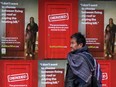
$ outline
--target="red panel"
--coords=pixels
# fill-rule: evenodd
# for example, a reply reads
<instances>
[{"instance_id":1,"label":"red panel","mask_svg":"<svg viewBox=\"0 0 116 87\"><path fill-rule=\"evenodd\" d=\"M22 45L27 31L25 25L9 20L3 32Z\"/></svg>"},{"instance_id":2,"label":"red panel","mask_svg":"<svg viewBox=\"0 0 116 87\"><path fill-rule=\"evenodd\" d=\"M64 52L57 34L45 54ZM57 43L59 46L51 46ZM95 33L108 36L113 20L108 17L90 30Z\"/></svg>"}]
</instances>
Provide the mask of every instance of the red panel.
<instances>
[{"instance_id":1,"label":"red panel","mask_svg":"<svg viewBox=\"0 0 116 87\"><path fill-rule=\"evenodd\" d=\"M15 16L12 15L12 16L13 17L9 16L6 17L15 18L13 19L12 20L13 23L6 23L6 37L13 37L18 38L17 40L16 38L17 42L21 42L17 45L17 43L9 44L8 45L20 46L18 48L14 47L16 48L12 47L7 50L17 50L21 51L22 50L23 52L24 48L24 30L25 16L25 12L23 8L17 8L15 9L7 9L10 10L14 10L14 12L8 12L5 14L14 14ZM22 13L17 11L24 11ZM15 12L16 9L17 12Z\"/></svg>"},{"instance_id":2,"label":"red panel","mask_svg":"<svg viewBox=\"0 0 116 87\"><path fill-rule=\"evenodd\" d=\"M86 19L90 19L92 20L87 20L86 22L92 23L94 24L89 24L87 23L86 26L86 32L87 44L90 49L89 49L93 54L95 56L99 56L100 57L104 55L103 53L104 51L104 11L102 10L94 10L90 11L85 11L88 12L92 12L94 13L89 13L85 15L87 16ZM96 55L95 52L102 52L102 54L100 53ZM91 38L96 38L94 40Z\"/></svg>"},{"instance_id":3,"label":"red panel","mask_svg":"<svg viewBox=\"0 0 116 87\"><path fill-rule=\"evenodd\" d=\"M69 45L70 35L71 35L70 33L72 29L72 25L70 25L72 22L72 17L71 10L72 8L71 4L59 4L55 3L57 4L46 4L46 24L47 38L46 36L47 40L46 46L47 52L47 58L65 58L67 53L69 50Z\"/></svg>"},{"instance_id":4,"label":"red panel","mask_svg":"<svg viewBox=\"0 0 116 87\"><path fill-rule=\"evenodd\" d=\"M3 65L4 61L2 60L0 60L0 87L5 87L3 86L4 84L4 79L3 81L4 75L4 66Z\"/></svg>"},{"instance_id":5,"label":"red panel","mask_svg":"<svg viewBox=\"0 0 116 87\"><path fill-rule=\"evenodd\" d=\"M111 87L116 87L116 81L115 83L116 79L116 60L112 60L110 61L111 63Z\"/></svg>"},{"instance_id":6,"label":"red panel","mask_svg":"<svg viewBox=\"0 0 116 87\"><path fill-rule=\"evenodd\" d=\"M97 61L100 63L102 72L102 87L112 87L111 84L111 62L109 61L105 61L101 60L103 61Z\"/></svg>"},{"instance_id":7,"label":"red panel","mask_svg":"<svg viewBox=\"0 0 116 87\"><path fill-rule=\"evenodd\" d=\"M37 74L37 67L36 69L37 65L37 62L33 61L29 61L25 62L21 61L17 60L19 61L12 61L14 62L9 61L5 62L4 65L4 70L5 68L4 73L4 87L13 87L17 85L18 87L22 87L21 85L23 85L23 87L33 87L37 87L37 81L38 83L37 79L38 81Z\"/></svg>"},{"instance_id":8,"label":"red panel","mask_svg":"<svg viewBox=\"0 0 116 87\"><path fill-rule=\"evenodd\" d=\"M61 0L57 0L53 2L52 0L39 0L39 30L40 28L39 35L39 59L50 59L52 58L57 59L62 58L62 59L66 58L66 54L69 52L70 48L69 46L70 42L70 38L71 34L72 34L78 31L78 15L76 10L78 9L78 5L77 7L78 1L76 0ZM63 26L60 24L64 24ZM55 28L54 26L55 24ZM58 28L59 27L61 28ZM41 38L42 37L44 38Z\"/></svg>"}]
</instances>

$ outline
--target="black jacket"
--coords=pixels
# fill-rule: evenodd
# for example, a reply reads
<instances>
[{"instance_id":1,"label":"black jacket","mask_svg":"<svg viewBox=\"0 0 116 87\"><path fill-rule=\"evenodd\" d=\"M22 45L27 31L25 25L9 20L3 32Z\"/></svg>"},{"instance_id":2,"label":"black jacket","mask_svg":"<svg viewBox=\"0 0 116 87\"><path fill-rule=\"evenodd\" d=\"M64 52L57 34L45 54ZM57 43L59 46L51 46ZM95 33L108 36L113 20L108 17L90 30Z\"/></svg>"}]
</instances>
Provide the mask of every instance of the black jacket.
<instances>
[{"instance_id":1,"label":"black jacket","mask_svg":"<svg viewBox=\"0 0 116 87\"><path fill-rule=\"evenodd\" d=\"M91 87L91 86L90 82L89 84L87 83L76 75L74 74L70 66L72 66L68 64L70 63L68 61L66 74L65 81L65 87ZM83 47L82 49L77 50L71 54L77 54L81 52L85 52L84 51L88 52L88 51L87 47ZM70 53L69 52L69 54L70 54Z\"/></svg>"}]
</instances>

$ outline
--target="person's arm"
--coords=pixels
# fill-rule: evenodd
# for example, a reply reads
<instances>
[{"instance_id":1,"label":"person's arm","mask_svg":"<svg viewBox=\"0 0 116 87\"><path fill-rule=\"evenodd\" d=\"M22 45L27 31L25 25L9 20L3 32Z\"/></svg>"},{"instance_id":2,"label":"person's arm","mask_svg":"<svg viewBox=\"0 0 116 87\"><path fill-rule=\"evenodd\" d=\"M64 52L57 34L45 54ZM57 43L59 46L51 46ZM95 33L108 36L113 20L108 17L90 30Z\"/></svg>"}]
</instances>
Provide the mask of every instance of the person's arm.
<instances>
[{"instance_id":1,"label":"person's arm","mask_svg":"<svg viewBox=\"0 0 116 87\"><path fill-rule=\"evenodd\" d=\"M35 22L35 33L38 32L38 26Z\"/></svg>"},{"instance_id":2,"label":"person's arm","mask_svg":"<svg viewBox=\"0 0 116 87\"><path fill-rule=\"evenodd\" d=\"M27 28L29 24L27 24L25 32L25 36L27 36L28 28Z\"/></svg>"},{"instance_id":3,"label":"person's arm","mask_svg":"<svg viewBox=\"0 0 116 87\"><path fill-rule=\"evenodd\" d=\"M71 69L69 64L67 64L67 70L65 80L65 87L75 87L75 81L77 76L73 74L73 73Z\"/></svg>"},{"instance_id":4,"label":"person's arm","mask_svg":"<svg viewBox=\"0 0 116 87\"><path fill-rule=\"evenodd\" d=\"M115 26L115 34L116 32L116 24Z\"/></svg>"}]
</instances>

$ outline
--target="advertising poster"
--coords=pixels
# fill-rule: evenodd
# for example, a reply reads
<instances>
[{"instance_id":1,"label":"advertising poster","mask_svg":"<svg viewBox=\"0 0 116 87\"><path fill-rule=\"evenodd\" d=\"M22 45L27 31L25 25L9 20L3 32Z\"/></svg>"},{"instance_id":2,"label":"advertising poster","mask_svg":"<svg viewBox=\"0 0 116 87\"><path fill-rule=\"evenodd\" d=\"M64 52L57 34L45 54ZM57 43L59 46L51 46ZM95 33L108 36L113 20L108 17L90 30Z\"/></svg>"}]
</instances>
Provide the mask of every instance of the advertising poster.
<instances>
[{"instance_id":1,"label":"advertising poster","mask_svg":"<svg viewBox=\"0 0 116 87\"><path fill-rule=\"evenodd\" d=\"M98 61L100 63L102 71L102 87L112 87L111 84L111 63L108 61L100 61L102 60Z\"/></svg>"},{"instance_id":2,"label":"advertising poster","mask_svg":"<svg viewBox=\"0 0 116 87\"><path fill-rule=\"evenodd\" d=\"M43 59L62 59L66 58L66 55L70 48L69 47L69 42L70 36L72 33L72 25L70 25L72 22L72 7L71 3L67 3L61 2L61 3L65 3L64 4L60 4L60 2L60 1L57 1L57 3L49 2L45 3L44 1L39 1L44 3L41 5L45 5L45 10L44 8L43 10L44 7L42 6L40 6L41 10L40 8L40 21L43 20L41 21L45 24L41 24L40 27L43 28L39 31L43 33L40 33L39 42L39 47L41 54L39 54L39 59L43 57L46 57ZM42 15L44 14L45 16L43 19ZM43 35L43 39L41 38ZM42 11L44 10L44 12Z\"/></svg>"},{"instance_id":3,"label":"advertising poster","mask_svg":"<svg viewBox=\"0 0 116 87\"><path fill-rule=\"evenodd\" d=\"M18 0L4 0L0 1L0 41L1 45L0 46L0 59L37 59L38 47L38 3L37 5L38 0L26 0L22 1ZM27 3L28 1L28 5Z\"/></svg>"},{"instance_id":4,"label":"advertising poster","mask_svg":"<svg viewBox=\"0 0 116 87\"><path fill-rule=\"evenodd\" d=\"M66 64L67 61L65 60L41 60L40 62L39 60L38 68L39 66L38 75L39 73L39 78L38 87L64 87L65 76Z\"/></svg>"},{"instance_id":5,"label":"advertising poster","mask_svg":"<svg viewBox=\"0 0 116 87\"><path fill-rule=\"evenodd\" d=\"M87 0L89 1L84 0L80 0L78 7L79 5L79 27L78 25L79 32L81 32L85 35L88 47L90 50L90 51L93 55L95 57L98 59L115 59L115 52L116 54L115 48L115 44L116 44L115 40L116 26L115 27L116 20L115 13L116 13L115 9L112 9L116 7L115 6L116 1L112 1L108 0L110 1L100 0Z\"/></svg>"},{"instance_id":6,"label":"advertising poster","mask_svg":"<svg viewBox=\"0 0 116 87\"><path fill-rule=\"evenodd\" d=\"M0 74L0 78L1 84L0 82L0 87L37 87L38 83L37 84L38 80L37 75L38 77L37 70L37 61L29 61L17 60L13 61L7 60L5 61L0 61L0 70L1 68Z\"/></svg>"}]
</instances>

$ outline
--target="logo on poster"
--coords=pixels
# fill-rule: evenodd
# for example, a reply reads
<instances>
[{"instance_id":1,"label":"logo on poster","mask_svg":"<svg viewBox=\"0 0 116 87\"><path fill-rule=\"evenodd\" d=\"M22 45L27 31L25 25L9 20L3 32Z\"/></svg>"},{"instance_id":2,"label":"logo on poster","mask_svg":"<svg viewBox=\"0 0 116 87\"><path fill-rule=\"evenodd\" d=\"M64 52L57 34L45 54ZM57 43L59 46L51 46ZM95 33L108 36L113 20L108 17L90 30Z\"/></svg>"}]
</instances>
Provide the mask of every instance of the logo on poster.
<instances>
[{"instance_id":1,"label":"logo on poster","mask_svg":"<svg viewBox=\"0 0 116 87\"><path fill-rule=\"evenodd\" d=\"M107 80L108 78L108 74L106 73L102 73L102 80Z\"/></svg>"},{"instance_id":2,"label":"logo on poster","mask_svg":"<svg viewBox=\"0 0 116 87\"><path fill-rule=\"evenodd\" d=\"M10 75L7 76L8 82L13 82L22 81L29 80L29 76L28 73L22 73L18 74L14 74Z\"/></svg>"},{"instance_id":3,"label":"logo on poster","mask_svg":"<svg viewBox=\"0 0 116 87\"><path fill-rule=\"evenodd\" d=\"M69 14L67 13L60 13L58 14L52 14L48 15L48 20L49 22L60 21L69 20Z\"/></svg>"}]
</instances>

